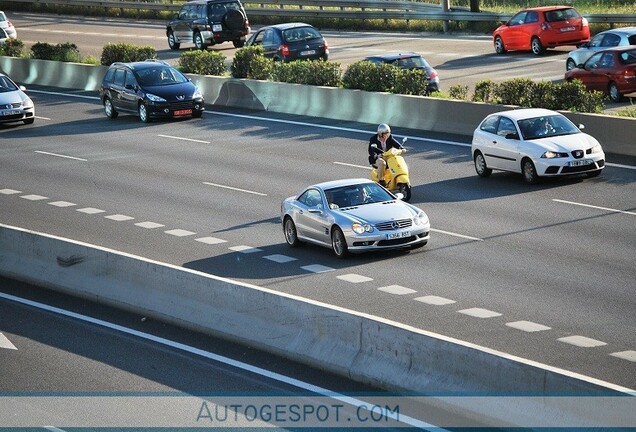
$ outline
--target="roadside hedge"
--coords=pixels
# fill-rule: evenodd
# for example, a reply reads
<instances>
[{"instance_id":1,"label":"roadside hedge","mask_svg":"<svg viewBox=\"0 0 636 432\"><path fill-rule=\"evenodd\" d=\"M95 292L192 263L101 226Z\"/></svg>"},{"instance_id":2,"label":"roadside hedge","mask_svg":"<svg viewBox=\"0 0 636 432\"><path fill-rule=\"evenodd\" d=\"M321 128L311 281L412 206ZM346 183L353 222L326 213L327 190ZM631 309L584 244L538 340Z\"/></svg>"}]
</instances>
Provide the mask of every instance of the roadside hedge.
<instances>
[{"instance_id":1,"label":"roadside hedge","mask_svg":"<svg viewBox=\"0 0 636 432\"><path fill-rule=\"evenodd\" d=\"M185 52L181 55L178 61L178 66L181 71L185 73L190 73L202 75L216 75L221 76L226 74L227 70L225 64L226 57L221 53L214 51L208 51L194 50Z\"/></svg>"},{"instance_id":2,"label":"roadside hedge","mask_svg":"<svg viewBox=\"0 0 636 432\"><path fill-rule=\"evenodd\" d=\"M112 43L104 46L102 51L101 60L102 65L108 66L115 62L128 62L143 61L147 59L156 59L157 55L156 50L150 46L137 46L125 43Z\"/></svg>"}]
</instances>

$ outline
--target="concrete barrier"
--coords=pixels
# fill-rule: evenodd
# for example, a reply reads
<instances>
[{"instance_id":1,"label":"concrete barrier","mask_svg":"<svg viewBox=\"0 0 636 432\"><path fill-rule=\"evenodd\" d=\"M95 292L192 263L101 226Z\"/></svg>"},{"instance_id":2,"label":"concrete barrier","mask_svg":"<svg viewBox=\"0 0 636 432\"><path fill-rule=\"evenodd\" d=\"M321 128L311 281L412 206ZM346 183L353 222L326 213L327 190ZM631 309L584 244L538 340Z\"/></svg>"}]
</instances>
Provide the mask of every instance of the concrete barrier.
<instances>
[{"instance_id":1,"label":"concrete barrier","mask_svg":"<svg viewBox=\"0 0 636 432\"><path fill-rule=\"evenodd\" d=\"M252 80L243 80L224 77L189 75L205 94L206 102L214 105L276 112L375 124L387 122L396 127L465 135L472 135L474 129L485 116L491 113L512 108L506 106L415 96L401 95L335 88ZM14 80L26 85L33 84L92 91L97 90L106 70L104 66L99 66L5 57L0 57L0 69L10 75ZM577 124L584 124L587 132L600 141L606 153L636 157L636 119L605 115L562 112Z\"/></svg>"},{"instance_id":2,"label":"concrete barrier","mask_svg":"<svg viewBox=\"0 0 636 432\"><path fill-rule=\"evenodd\" d=\"M118 307L239 342L363 382L393 390L429 394L433 393L528 394L535 396L620 394L630 390L570 373L387 320L191 270L75 241L0 224L0 274L12 278ZM525 418L525 412L514 413L515 404L505 410L495 409L499 414L488 413L489 421L493 415L500 421L514 422L515 418ZM550 406L550 398L538 398L538 413ZM478 406L460 408L485 420Z\"/></svg>"}]
</instances>

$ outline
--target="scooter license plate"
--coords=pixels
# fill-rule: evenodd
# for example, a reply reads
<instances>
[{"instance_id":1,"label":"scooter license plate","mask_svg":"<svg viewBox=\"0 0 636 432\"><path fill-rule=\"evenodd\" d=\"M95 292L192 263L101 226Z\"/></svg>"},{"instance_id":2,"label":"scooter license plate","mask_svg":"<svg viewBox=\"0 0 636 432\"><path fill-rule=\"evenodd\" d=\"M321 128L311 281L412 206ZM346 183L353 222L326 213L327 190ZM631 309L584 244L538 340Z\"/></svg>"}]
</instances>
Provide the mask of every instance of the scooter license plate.
<instances>
[{"instance_id":1,"label":"scooter license plate","mask_svg":"<svg viewBox=\"0 0 636 432\"><path fill-rule=\"evenodd\" d=\"M385 237L386 240L389 240L402 238L409 237L411 236L410 231L401 231L403 232L398 232L386 234Z\"/></svg>"},{"instance_id":2,"label":"scooter license plate","mask_svg":"<svg viewBox=\"0 0 636 432\"><path fill-rule=\"evenodd\" d=\"M174 111L173 115L176 116L188 115L192 114L192 110L190 109L186 109L184 110L178 110Z\"/></svg>"}]
</instances>

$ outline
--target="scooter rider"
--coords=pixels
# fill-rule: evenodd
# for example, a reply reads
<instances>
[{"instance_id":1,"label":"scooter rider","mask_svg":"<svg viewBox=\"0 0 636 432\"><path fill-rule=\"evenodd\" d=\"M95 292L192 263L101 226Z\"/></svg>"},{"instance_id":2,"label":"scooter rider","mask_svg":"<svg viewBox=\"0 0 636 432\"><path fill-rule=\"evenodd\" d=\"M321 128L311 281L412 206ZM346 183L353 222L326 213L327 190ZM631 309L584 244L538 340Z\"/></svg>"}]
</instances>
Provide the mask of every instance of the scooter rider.
<instances>
[{"instance_id":1,"label":"scooter rider","mask_svg":"<svg viewBox=\"0 0 636 432\"><path fill-rule=\"evenodd\" d=\"M382 156L383 153L391 148L402 149L403 147L391 134L390 125L382 123L377 127L377 133L370 138L368 148L369 158L369 162L376 170L378 176L379 182L382 186L386 186L384 179L384 175L386 167L386 163ZM374 148L373 144L377 145Z\"/></svg>"}]
</instances>

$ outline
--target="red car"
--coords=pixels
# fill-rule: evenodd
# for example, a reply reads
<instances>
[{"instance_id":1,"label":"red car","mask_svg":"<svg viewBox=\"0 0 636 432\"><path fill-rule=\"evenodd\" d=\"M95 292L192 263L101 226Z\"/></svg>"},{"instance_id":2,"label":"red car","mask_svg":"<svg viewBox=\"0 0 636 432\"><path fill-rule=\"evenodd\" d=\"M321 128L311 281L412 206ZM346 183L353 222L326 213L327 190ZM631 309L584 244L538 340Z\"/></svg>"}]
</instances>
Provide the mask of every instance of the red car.
<instances>
[{"instance_id":1,"label":"red car","mask_svg":"<svg viewBox=\"0 0 636 432\"><path fill-rule=\"evenodd\" d=\"M516 14L507 22L496 29L493 33L494 46L497 53L502 54L509 50L530 50L536 55L542 55L547 48L552 48L563 45L580 45L590 41L590 31L587 19L581 16L577 10L570 6L547 6L526 9Z\"/></svg>"},{"instance_id":2,"label":"red car","mask_svg":"<svg viewBox=\"0 0 636 432\"><path fill-rule=\"evenodd\" d=\"M571 81L577 79L583 82L588 89L601 91L608 95L612 101L619 102L625 94L636 92L636 46L629 46L625 47L613 47L596 53L587 60L582 67L573 69L566 72L565 77L565 81Z\"/></svg>"}]
</instances>

